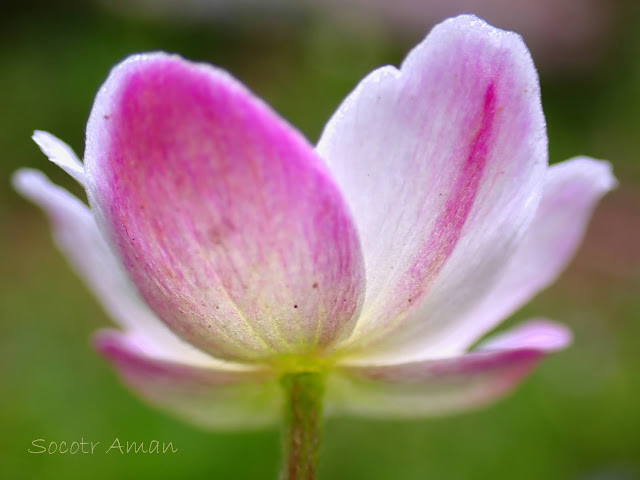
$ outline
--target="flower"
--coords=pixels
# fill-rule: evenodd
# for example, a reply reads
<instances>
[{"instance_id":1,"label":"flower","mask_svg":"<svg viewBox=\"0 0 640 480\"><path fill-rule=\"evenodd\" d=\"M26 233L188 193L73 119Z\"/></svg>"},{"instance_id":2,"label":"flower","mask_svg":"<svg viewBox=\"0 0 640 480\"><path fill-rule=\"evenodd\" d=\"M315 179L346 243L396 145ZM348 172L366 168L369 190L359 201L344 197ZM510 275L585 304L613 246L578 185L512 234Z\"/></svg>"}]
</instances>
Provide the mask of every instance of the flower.
<instances>
[{"instance_id":1,"label":"flower","mask_svg":"<svg viewBox=\"0 0 640 480\"><path fill-rule=\"evenodd\" d=\"M98 93L88 122L84 165L64 142L43 131L33 137L46 155L85 187L91 208L32 169L16 172L15 187L49 214L58 245L122 329L97 332L95 345L132 389L152 403L200 425L221 428L266 425L278 417L282 398L277 379L289 372L321 371L327 374L327 403L330 411L385 417L411 417L452 412L485 404L507 393L548 353L565 347L572 337L566 327L544 320L533 320L472 346L486 333L556 278L576 250L596 201L616 184L608 163L582 157L547 166L547 139L536 70L520 36L497 29L472 16L459 16L437 26L408 56L400 68L384 67L369 74L347 98L328 123L315 149L293 128L224 71L162 53L134 55L115 67Z\"/></svg>"}]
</instances>

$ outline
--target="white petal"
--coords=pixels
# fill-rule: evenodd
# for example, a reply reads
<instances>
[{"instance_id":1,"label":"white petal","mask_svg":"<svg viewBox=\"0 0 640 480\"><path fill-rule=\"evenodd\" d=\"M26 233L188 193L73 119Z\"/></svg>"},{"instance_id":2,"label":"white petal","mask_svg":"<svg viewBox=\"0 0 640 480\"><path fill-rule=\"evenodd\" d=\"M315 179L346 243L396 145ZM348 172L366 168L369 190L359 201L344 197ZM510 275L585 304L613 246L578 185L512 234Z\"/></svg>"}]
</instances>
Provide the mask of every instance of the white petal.
<instances>
[{"instance_id":1,"label":"white petal","mask_svg":"<svg viewBox=\"0 0 640 480\"><path fill-rule=\"evenodd\" d=\"M69 145L46 131L35 131L32 138L49 160L60 167L83 186L85 185L85 174L83 165L77 157Z\"/></svg>"},{"instance_id":2,"label":"white petal","mask_svg":"<svg viewBox=\"0 0 640 480\"><path fill-rule=\"evenodd\" d=\"M572 259L581 242L592 214L600 198L617 185L609 163L584 157L579 157L551 166L548 172L542 200L531 225L522 243L492 289L480 304L461 317L448 317L439 331L433 331L428 339L424 339L422 354L436 356L451 355L465 351L479 338L488 332L535 296L538 292L552 284Z\"/></svg>"},{"instance_id":3,"label":"white petal","mask_svg":"<svg viewBox=\"0 0 640 480\"><path fill-rule=\"evenodd\" d=\"M43 209L51 221L54 237L59 248L65 255L77 273L88 285L106 310L123 328L138 333L140 337L146 339L148 353L158 357L176 359L196 365L211 365L220 363L182 341L169 331L141 299L100 232L87 206L67 191L51 183L44 174L36 170L22 169L14 175L13 182L16 190Z\"/></svg>"},{"instance_id":4,"label":"white petal","mask_svg":"<svg viewBox=\"0 0 640 480\"><path fill-rule=\"evenodd\" d=\"M495 29L473 16L463 16L441 23L409 55L399 70L388 66L370 74L345 101L328 124L317 147L342 188L356 220L364 251L368 287L360 321L346 346L364 352L369 344L395 339L397 331L403 340L423 337L439 327L444 314L453 311L463 313L483 296L518 244L535 213L546 168L546 130L540 103L538 78L529 54L519 35ZM419 318L410 315L419 305L426 316ZM373 347L380 354L384 347L376 343Z\"/></svg>"},{"instance_id":5,"label":"white petal","mask_svg":"<svg viewBox=\"0 0 640 480\"><path fill-rule=\"evenodd\" d=\"M328 405L334 412L386 418L411 418L455 413L484 406L497 400L513 390L532 370L545 355L565 347L571 342L571 334L565 327L547 321L535 320L524 324L488 340L482 348L473 352L446 358L403 363L392 365L370 365L344 366L341 373L330 378L328 385Z\"/></svg>"},{"instance_id":6,"label":"white petal","mask_svg":"<svg viewBox=\"0 0 640 480\"><path fill-rule=\"evenodd\" d=\"M279 383L270 371L253 368L234 369L210 367L206 368L183 363L179 361L169 361L149 356L144 348L140 348L140 339L137 335L108 330L99 332L94 339L94 346L116 369L124 382L146 401L199 427L219 429L257 428L274 424L279 418L282 400Z\"/></svg>"}]
</instances>

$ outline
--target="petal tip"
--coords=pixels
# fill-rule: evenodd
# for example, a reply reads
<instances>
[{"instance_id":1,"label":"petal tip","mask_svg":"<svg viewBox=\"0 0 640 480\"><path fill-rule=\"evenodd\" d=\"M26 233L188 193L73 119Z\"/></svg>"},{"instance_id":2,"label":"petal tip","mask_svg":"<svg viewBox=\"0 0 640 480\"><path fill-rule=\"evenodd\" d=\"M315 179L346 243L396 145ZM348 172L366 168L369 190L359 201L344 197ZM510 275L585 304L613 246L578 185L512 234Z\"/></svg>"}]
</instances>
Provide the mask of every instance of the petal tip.
<instances>
[{"instance_id":1,"label":"petal tip","mask_svg":"<svg viewBox=\"0 0 640 480\"><path fill-rule=\"evenodd\" d=\"M45 131L39 130L35 130L31 137L40 149L49 160L60 167L79 183L84 186L84 167L70 146L55 136Z\"/></svg>"},{"instance_id":2,"label":"petal tip","mask_svg":"<svg viewBox=\"0 0 640 480\"><path fill-rule=\"evenodd\" d=\"M573 332L565 325L545 320L531 321L527 325L531 326L531 342L532 346L536 347L545 352L554 352L562 350L570 346L573 342Z\"/></svg>"},{"instance_id":3,"label":"petal tip","mask_svg":"<svg viewBox=\"0 0 640 480\"><path fill-rule=\"evenodd\" d=\"M137 335L111 328L105 328L97 331L92 335L90 342L94 350L111 363L118 365L125 365L133 361L136 355L142 358L149 359L153 357L148 345Z\"/></svg>"},{"instance_id":4,"label":"petal tip","mask_svg":"<svg viewBox=\"0 0 640 480\"><path fill-rule=\"evenodd\" d=\"M90 343L93 348L99 353L105 356L109 356L109 352L113 350L114 346L117 345L117 336L122 334L121 333L112 329L100 329L93 334L90 339Z\"/></svg>"},{"instance_id":5,"label":"petal tip","mask_svg":"<svg viewBox=\"0 0 640 480\"><path fill-rule=\"evenodd\" d=\"M489 338L483 342L478 346L477 350L482 351L507 350L533 350L543 353L553 353L567 348L573 342L573 335L571 331L567 326L546 320L540 319L538 320L532 320Z\"/></svg>"},{"instance_id":6,"label":"petal tip","mask_svg":"<svg viewBox=\"0 0 640 480\"><path fill-rule=\"evenodd\" d=\"M28 168L20 168L13 173L11 177L11 183L14 189L22 196L33 201L37 195L37 191L48 181L47 177L39 170Z\"/></svg>"},{"instance_id":7,"label":"petal tip","mask_svg":"<svg viewBox=\"0 0 640 480\"><path fill-rule=\"evenodd\" d=\"M613 167L611 163L607 161L600 160L599 162L602 167L602 172L600 175L600 180L599 185L603 192L608 192L615 189L619 186L619 181L615 176L613 172Z\"/></svg>"},{"instance_id":8,"label":"petal tip","mask_svg":"<svg viewBox=\"0 0 640 480\"><path fill-rule=\"evenodd\" d=\"M205 71L211 74L217 75L222 79L234 84L238 84L228 72L205 62L199 62L186 59L179 54L162 51L152 51L148 52L137 53L126 57L111 69L105 81L98 92L96 99L107 93L115 91L123 78L130 74L145 68L150 68L159 63L171 64L182 67Z\"/></svg>"},{"instance_id":9,"label":"petal tip","mask_svg":"<svg viewBox=\"0 0 640 480\"><path fill-rule=\"evenodd\" d=\"M497 38L506 36L510 36L516 38L524 44L524 42L521 35L513 31L499 28L489 23L485 20L473 14L463 14L446 19L434 28L445 27L463 30L470 30L481 31L491 37Z\"/></svg>"},{"instance_id":10,"label":"petal tip","mask_svg":"<svg viewBox=\"0 0 640 480\"><path fill-rule=\"evenodd\" d=\"M619 186L619 183L613 172L613 167L611 162L586 156L577 156L563 163L567 164L572 163L580 165L580 169L591 181L596 189L603 194L615 189Z\"/></svg>"}]
</instances>

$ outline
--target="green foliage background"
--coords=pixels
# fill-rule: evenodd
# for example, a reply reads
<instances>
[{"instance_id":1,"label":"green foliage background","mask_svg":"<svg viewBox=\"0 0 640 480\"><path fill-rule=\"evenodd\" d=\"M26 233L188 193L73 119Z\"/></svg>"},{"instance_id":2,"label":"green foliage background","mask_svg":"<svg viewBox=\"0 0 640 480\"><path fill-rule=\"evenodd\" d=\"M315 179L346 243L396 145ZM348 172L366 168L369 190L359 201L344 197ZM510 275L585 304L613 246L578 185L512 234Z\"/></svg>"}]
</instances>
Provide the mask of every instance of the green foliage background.
<instances>
[{"instance_id":1,"label":"green foliage background","mask_svg":"<svg viewBox=\"0 0 640 480\"><path fill-rule=\"evenodd\" d=\"M111 323L53 246L43 214L15 194L8 184L11 173L22 165L41 169L57 182L80 194L79 188L41 154L29 138L34 128L51 131L82 153L85 122L95 94L111 66L132 52L162 49L227 68L315 142L324 123L348 91L370 70L385 63L398 64L419 36L396 39L392 33L341 30L311 13L262 21L259 17L194 24L128 18L86 2L25 2L4 5L0 21L0 374L0 479L216 479L275 478L279 456L278 431L207 434L148 408L122 387L110 368L91 350L88 340L93 331ZM493 407L455 417L398 422L342 418L328 420L321 464L321 479L640 479L640 124L640 17L633 7L620 4L623 11L606 55L586 70L558 73L541 70L543 102L548 121L551 159L556 162L579 153L610 159L622 184L599 208L580 255L559 283L506 323L539 314L568 323L577 335L573 348L547 360L517 392ZM180 451L174 455L35 455L26 453L33 439L100 442L105 447L117 437L122 441L171 441Z\"/></svg>"}]
</instances>

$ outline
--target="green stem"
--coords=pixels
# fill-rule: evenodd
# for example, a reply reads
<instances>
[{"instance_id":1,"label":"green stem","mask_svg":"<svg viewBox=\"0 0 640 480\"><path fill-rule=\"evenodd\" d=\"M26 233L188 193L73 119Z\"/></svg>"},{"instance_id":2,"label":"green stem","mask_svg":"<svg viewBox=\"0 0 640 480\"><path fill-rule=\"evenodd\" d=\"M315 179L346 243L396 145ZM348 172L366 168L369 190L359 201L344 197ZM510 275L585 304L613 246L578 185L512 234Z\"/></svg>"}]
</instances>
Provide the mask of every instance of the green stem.
<instances>
[{"instance_id":1,"label":"green stem","mask_svg":"<svg viewBox=\"0 0 640 480\"><path fill-rule=\"evenodd\" d=\"M304 372L284 375L281 380L285 393L286 399L284 417L283 447L284 459L280 480L314 480L316 475L320 438L323 420L323 398L325 382L324 375L320 373Z\"/></svg>"}]
</instances>

